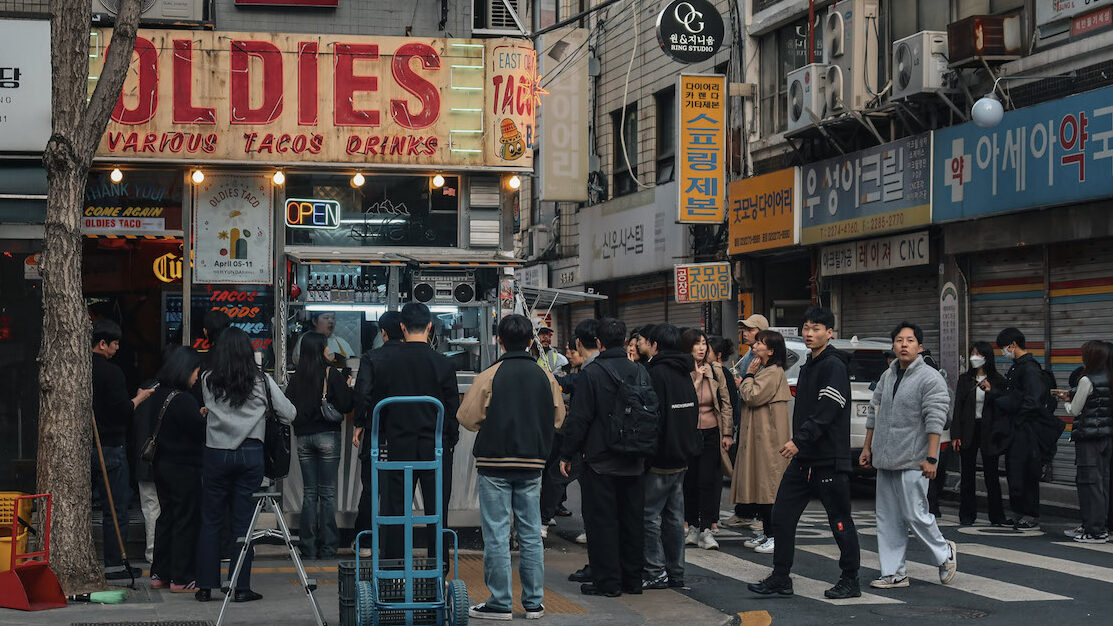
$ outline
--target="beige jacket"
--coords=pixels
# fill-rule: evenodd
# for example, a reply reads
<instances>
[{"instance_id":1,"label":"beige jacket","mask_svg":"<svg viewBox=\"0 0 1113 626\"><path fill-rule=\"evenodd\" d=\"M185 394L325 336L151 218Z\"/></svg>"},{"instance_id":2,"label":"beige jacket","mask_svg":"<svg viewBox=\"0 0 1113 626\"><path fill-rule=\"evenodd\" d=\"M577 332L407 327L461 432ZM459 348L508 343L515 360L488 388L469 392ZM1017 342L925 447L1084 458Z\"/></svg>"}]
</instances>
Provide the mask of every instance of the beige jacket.
<instances>
[{"instance_id":1,"label":"beige jacket","mask_svg":"<svg viewBox=\"0 0 1113 626\"><path fill-rule=\"evenodd\" d=\"M779 452L784 443L791 439L791 418L788 412L788 403L792 396L784 370L776 365L769 365L758 371L755 376L745 376L739 389L740 398L743 404L739 428L737 453L731 485L731 501L737 504L770 504L774 502L781 477L788 463Z\"/></svg>"}]
</instances>

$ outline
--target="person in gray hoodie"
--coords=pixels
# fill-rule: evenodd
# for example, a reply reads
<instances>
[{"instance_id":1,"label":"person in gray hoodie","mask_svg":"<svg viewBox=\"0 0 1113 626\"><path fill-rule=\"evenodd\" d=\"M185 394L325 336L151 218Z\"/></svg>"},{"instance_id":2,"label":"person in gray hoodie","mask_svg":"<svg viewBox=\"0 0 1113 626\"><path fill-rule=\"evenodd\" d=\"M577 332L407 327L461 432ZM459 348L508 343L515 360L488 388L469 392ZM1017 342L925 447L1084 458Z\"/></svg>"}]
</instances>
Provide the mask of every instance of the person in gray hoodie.
<instances>
[{"instance_id":1,"label":"person in gray hoodie","mask_svg":"<svg viewBox=\"0 0 1113 626\"><path fill-rule=\"evenodd\" d=\"M940 580L944 584L951 583L957 570L956 545L942 536L927 503L929 481L936 476L941 435L946 424L950 400L948 388L942 375L925 361L920 352L924 333L918 325L902 321L891 333L896 360L882 376L874 392L867 418L865 443L859 461L862 466L876 468L876 515L881 577L871 582L871 587L884 589L910 586L904 562L909 529L931 552L938 567Z\"/></svg>"}]
</instances>

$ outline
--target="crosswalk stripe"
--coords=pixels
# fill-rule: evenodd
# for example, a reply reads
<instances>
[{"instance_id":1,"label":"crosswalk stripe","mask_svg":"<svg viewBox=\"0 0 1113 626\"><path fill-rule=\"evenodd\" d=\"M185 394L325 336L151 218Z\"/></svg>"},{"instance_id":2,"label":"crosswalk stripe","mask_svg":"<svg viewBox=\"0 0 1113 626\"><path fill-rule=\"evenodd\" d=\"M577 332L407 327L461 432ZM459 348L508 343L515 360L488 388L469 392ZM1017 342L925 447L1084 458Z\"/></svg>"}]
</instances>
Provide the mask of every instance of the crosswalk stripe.
<instances>
[{"instance_id":1,"label":"crosswalk stripe","mask_svg":"<svg viewBox=\"0 0 1113 626\"><path fill-rule=\"evenodd\" d=\"M1066 546L1085 549L1109 554L1113 554L1113 544L1106 543L1102 544L1090 544L1071 541L1066 541L1062 542L1053 542L1053 545Z\"/></svg>"},{"instance_id":2,"label":"crosswalk stripe","mask_svg":"<svg viewBox=\"0 0 1113 626\"><path fill-rule=\"evenodd\" d=\"M1108 583L1113 583L1113 569L1104 567L1030 553L978 544L970 544L964 543L959 545L959 552L975 556L1058 572L1068 575L1096 580Z\"/></svg>"},{"instance_id":3,"label":"crosswalk stripe","mask_svg":"<svg viewBox=\"0 0 1113 626\"><path fill-rule=\"evenodd\" d=\"M960 567L959 572L948 588L1004 602L1067 600L1071 598L964 572ZM917 580L937 585L942 585L938 579L938 567L910 561L906 561L906 568L909 576ZM839 559L838 546L824 545L800 546L800 549L831 559ZM879 555L875 552L861 549L860 554L863 560L879 561ZM961 560L966 544L959 544L959 563L961 568ZM863 581L863 585L869 584Z\"/></svg>"},{"instance_id":4,"label":"crosswalk stripe","mask_svg":"<svg viewBox=\"0 0 1113 626\"><path fill-rule=\"evenodd\" d=\"M769 573L769 566L751 562L720 551L710 551L689 549L684 552L687 563L742 582L756 582L766 577ZM900 600L864 593L862 597L843 600L833 600L824 597L823 592L832 585L829 583L796 575L792 575L795 594L811 599L837 605L880 604L904 604Z\"/></svg>"}]
</instances>

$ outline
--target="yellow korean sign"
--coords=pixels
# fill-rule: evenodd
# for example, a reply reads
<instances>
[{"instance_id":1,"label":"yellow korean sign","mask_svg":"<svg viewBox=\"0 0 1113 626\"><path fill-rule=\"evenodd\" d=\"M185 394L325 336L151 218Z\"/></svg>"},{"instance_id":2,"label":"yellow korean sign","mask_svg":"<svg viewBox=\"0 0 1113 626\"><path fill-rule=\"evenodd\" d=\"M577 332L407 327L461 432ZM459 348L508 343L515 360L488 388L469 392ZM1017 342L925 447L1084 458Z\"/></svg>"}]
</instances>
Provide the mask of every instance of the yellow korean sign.
<instances>
[{"instance_id":1,"label":"yellow korean sign","mask_svg":"<svg viewBox=\"0 0 1113 626\"><path fill-rule=\"evenodd\" d=\"M728 192L729 198L729 238L728 253L732 255L793 245L798 242L797 211L798 197L796 190L799 173L798 168L791 168L730 183Z\"/></svg>"},{"instance_id":2,"label":"yellow korean sign","mask_svg":"<svg viewBox=\"0 0 1113 626\"><path fill-rule=\"evenodd\" d=\"M678 223L717 224L723 221L726 208L726 127L727 81L724 75L691 75L683 74L678 77L677 93L679 97L678 116Z\"/></svg>"},{"instance_id":3,"label":"yellow korean sign","mask_svg":"<svg viewBox=\"0 0 1113 626\"><path fill-rule=\"evenodd\" d=\"M675 299L676 303L715 301L729 300L731 296L731 279L730 264L726 262L717 262L713 263L675 265Z\"/></svg>"}]
</instances>

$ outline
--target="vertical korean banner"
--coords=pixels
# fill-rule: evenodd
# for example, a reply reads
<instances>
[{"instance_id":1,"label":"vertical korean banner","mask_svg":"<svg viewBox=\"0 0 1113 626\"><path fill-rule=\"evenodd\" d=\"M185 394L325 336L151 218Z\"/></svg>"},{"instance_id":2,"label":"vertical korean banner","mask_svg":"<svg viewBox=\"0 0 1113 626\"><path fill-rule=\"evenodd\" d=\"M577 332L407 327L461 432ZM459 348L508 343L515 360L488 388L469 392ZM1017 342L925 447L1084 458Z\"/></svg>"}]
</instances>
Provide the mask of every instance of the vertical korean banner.
<instances>
[{"instance_id":1,"label":"vertical korean banner","mask_svg":"<svg viewBox=\"0 0 1113 626\"><path fill-rule=\"evenodd\" d=\"M197 187L193 227L194 262L193 283L200 284L270 285L273 281L273 247L272 186L266 176L214 174L206 177L204 183Z\"/></svg>"},{"instance_id":2,"label":"vertical korean banner","mask_svg":"<svg viewBox=\"0 0 1113 626\"><path fill-rule=\"evenodd\" d=\"M676 93L680 96L677 109L678 121L679 176L678 187L678 223L714 224L723 222L726 209L726 96L727 86L726 77L722 75L698 75L680 74Z\"/></svg>"}]
</instances>

